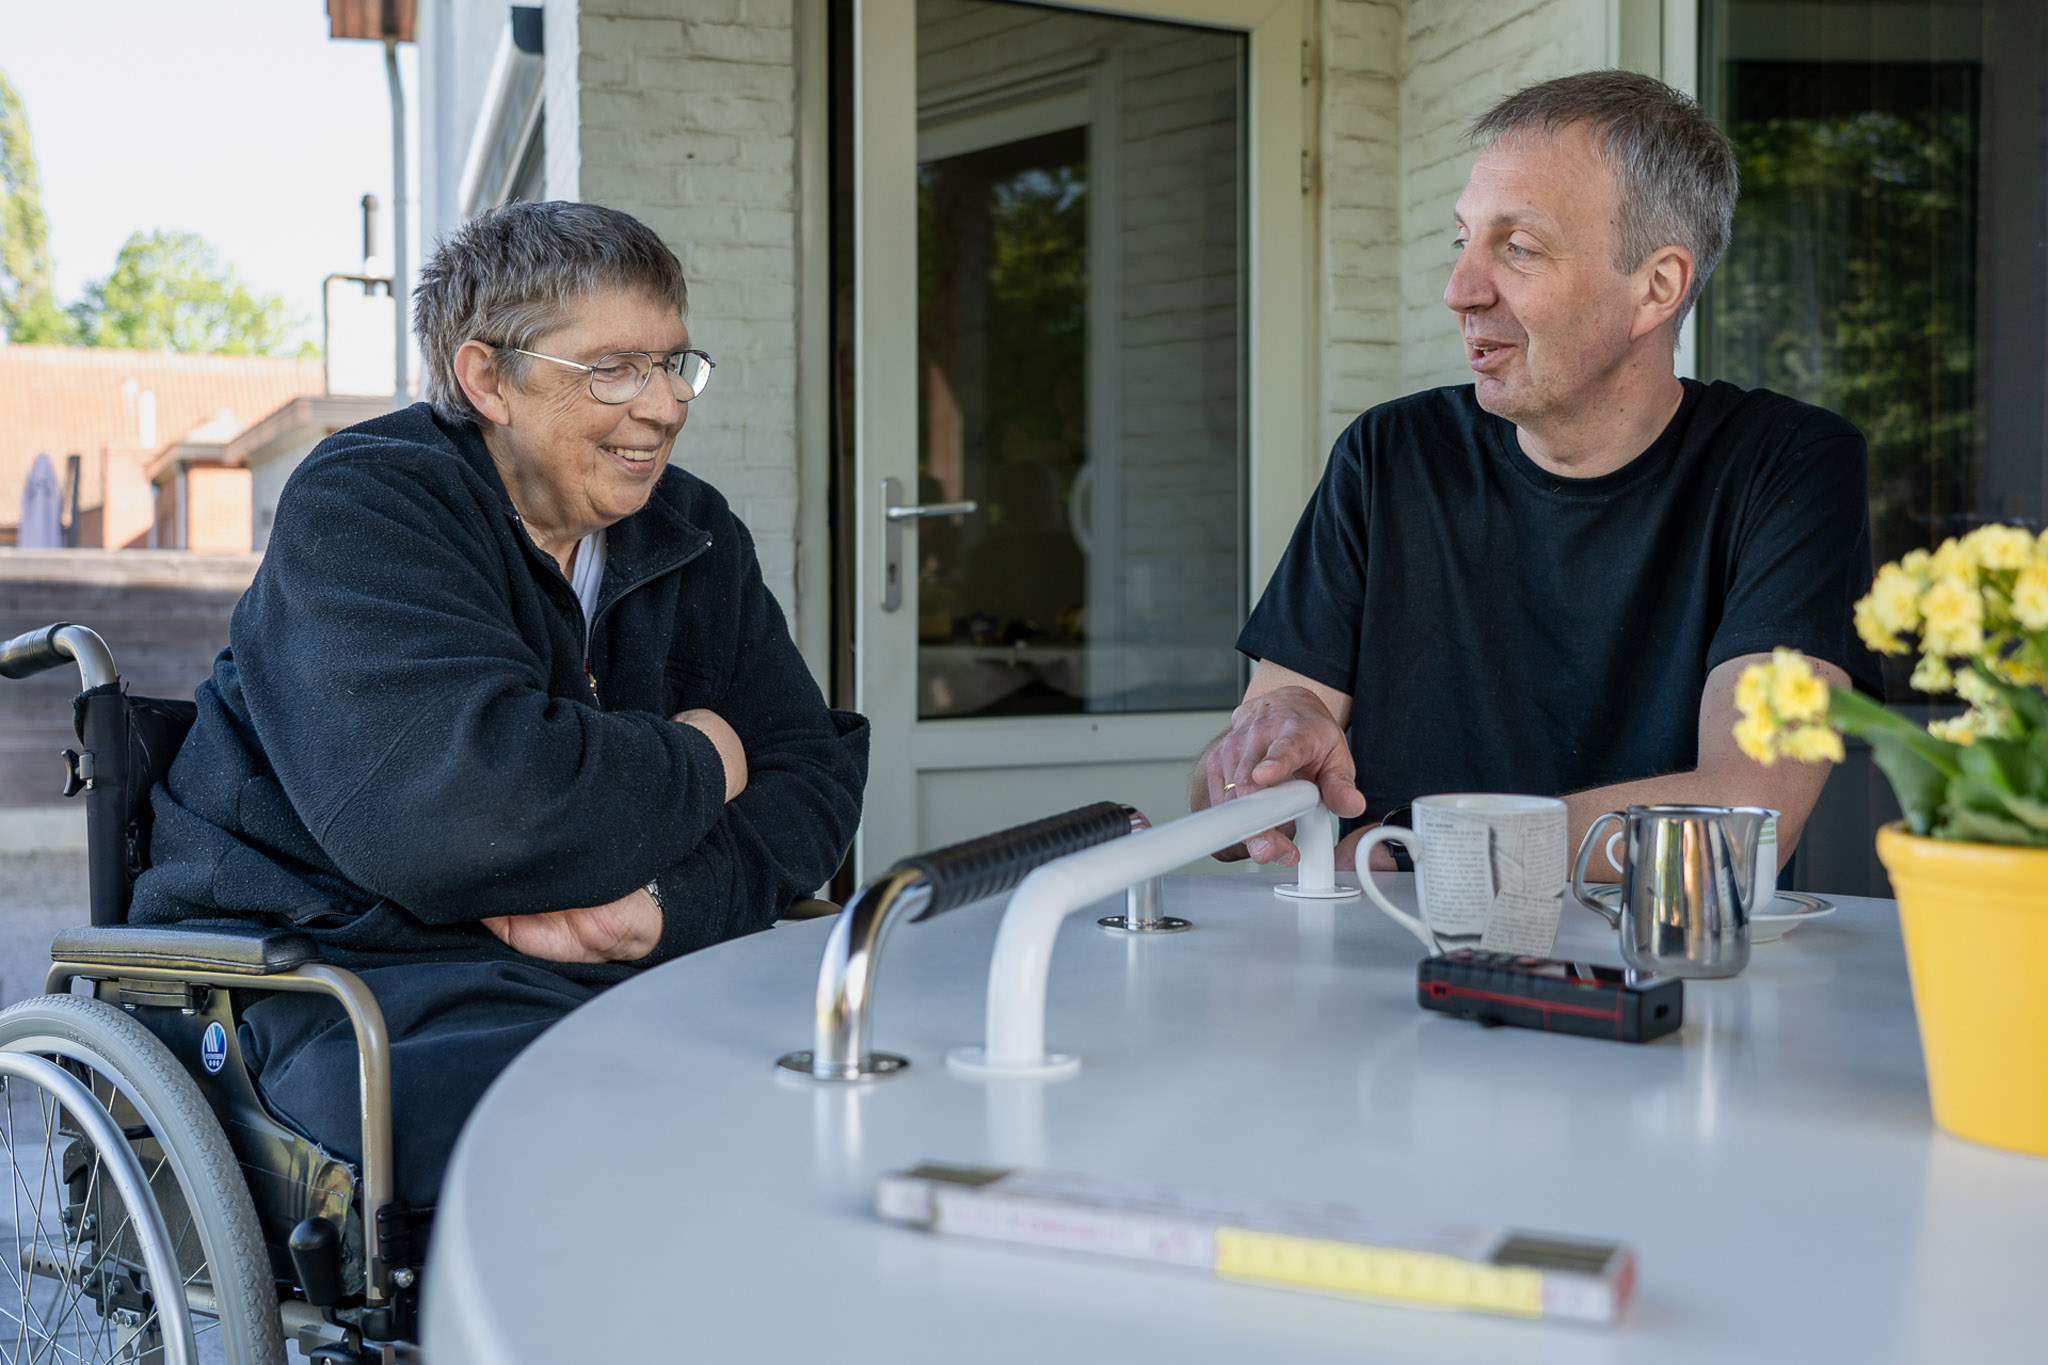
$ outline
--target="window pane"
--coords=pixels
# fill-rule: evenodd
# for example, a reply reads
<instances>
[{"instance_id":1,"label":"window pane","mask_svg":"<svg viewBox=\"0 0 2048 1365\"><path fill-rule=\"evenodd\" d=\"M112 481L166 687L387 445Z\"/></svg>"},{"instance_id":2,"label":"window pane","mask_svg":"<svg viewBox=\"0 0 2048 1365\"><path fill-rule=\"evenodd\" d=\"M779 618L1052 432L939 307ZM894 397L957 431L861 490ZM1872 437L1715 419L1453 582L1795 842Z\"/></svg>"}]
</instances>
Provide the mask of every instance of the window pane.
<instances>
[{"instance_id":1,"label":"window pane","mask_svg":"<svg viewBox=\"0 0 2048 1365\"><path fill-rule=\"evenodd\" d=\"M1243 611L1241 247L1242 36L980 0L923 0L919 7L919 501L976 501L975 514L921 522L919 537L919 716L1228 709L1239 696L1242 669L1231 645Z\"/></svg>"},{"instance_id":2,"label":"window pane","mask_svg":"<svg viewBox=\"0 0 2048 1365\"><path fill-rule=\"evenodd\" d=\"M1703 7L1706 102L1737 147L1742 187L1734 240L1702 302L1702 374L1748 386L1768 387L1835 410L1857 424L1870 443L1874 547L1881 562L1993 519L2040 527L2043 510L2043 363L2048 363L2043 178L2044 15L2035 0L1709 0ZM1902 669L1888 661L1888 691L1896 701L1913 699Z\"/></svg>"}]
</instances>

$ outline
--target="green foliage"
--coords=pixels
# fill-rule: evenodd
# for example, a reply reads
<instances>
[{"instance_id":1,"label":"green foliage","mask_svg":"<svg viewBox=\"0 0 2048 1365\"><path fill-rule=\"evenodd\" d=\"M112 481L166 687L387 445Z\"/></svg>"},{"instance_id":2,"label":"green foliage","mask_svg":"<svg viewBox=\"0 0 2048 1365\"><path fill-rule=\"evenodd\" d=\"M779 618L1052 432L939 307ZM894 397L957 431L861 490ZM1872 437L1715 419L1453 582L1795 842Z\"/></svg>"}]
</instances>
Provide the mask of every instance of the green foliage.
<instances>
[{"instance_id":1,"label":"green foliage","mask_svg":"<svg viewBox=\"0 0 2048 1365\"><path fill-rule=\"evenodd\" d=\"M1890 781L1912 833L1946 839L2016 845L2048 846L2048 730L2032 728L2016 739L1981 736L1964 745L1941 739L1877 703L1845 688L1831 690L1829 721L1843 732L1859 735L1871 744L1874 760ZM1998 681L1982 674L2033 715L2048 705L2039 692Z\"/></svg>"},{"instance_id":2,"label":"green foliage","mask_svg":"<svg viewBox=\"0 0 2048 1365\"><path fill-rule=\"evenodd\" d=\"M1978 130L1973 102L1906 112L1867 111L1834 117L1753 119L1732 126L1742 184L1733 242L1706 300L1709 371L1739 384L1772 388L1842 414L1864 431L1870 450L1872 509L1884 558L1894 536L1924 537L1923 523L1967 510L1959 502L1972 462L1977 366L1975 323Z\"/></svg>"},{"instance_id":3,"label":"green foliage","mask_svg":"<svg viewBox=\"0 0 2048 1365\"><path fill-rule=\"evenodd\" d=\"M233 354L273 354L285 347L291 323L279 298L251 292L200 236L188 232L134 233L121 248L111 275L87 286L85 295L71 310L82 344L134 349Z\"/></svg>"},{"instance_id":4,"label":"green foliage","mask_svg":"<svg viewBox=\"0 0 2048 1365\"><path fill-rule=\"evenodd\" d=\"M0 73L0 327L16 343L63 343L72 339L71 322L56 304L51 285L47 223L41 203L40 183L25 110L14 87Z\"/></svg>"}]
</instances>

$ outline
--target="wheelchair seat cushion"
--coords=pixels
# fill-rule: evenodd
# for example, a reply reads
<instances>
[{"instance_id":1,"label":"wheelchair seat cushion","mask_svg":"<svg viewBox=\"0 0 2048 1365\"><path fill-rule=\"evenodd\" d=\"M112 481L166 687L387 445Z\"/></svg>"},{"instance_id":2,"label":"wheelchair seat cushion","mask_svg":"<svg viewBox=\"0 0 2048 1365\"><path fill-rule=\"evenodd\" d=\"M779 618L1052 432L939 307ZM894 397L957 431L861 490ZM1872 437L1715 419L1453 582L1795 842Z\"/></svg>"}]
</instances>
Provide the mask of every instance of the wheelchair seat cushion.
<instances>
[{"instance_id":1,"label":"wheelchair seat cushion","mask_svg":"<svg viewBox=\"0 0 2048 1365\"><path fill-rule=\"evenodd\" d=\"M120 925L70 928L58 933L51 946L52 960L110 967L134 967L257 976L283 972L320 959L317 941L302 932L269 928L244 921L189 921L174 925Z\"/></svg>"}]
</instances>

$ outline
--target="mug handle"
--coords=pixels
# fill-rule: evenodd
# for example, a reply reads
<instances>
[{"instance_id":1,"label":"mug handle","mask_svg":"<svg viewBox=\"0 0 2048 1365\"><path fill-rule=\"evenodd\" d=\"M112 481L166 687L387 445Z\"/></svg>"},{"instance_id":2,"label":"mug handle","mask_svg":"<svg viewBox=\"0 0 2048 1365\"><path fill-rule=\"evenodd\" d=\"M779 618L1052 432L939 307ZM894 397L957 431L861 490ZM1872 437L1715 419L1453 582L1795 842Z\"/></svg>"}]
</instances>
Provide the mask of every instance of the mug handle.
<instances>
[{"instance_id":1,"label":"mug handle","mask_svg":"<svg viewBox=\"0 0 2048 1365\"><path fill-rule=\"evenodd\" d=\"M1605 822L1613 820L1623 827L1608 839L1606 846L1610 862L1615 862L1612 852L1613 840L1626 832L1626 819L1621 813L1609 811L1598 816L1584 838L1578 851L1572 874L1572 891L1581 904L1599 914L1609 922L1611 927L1620 928L1620 915L1618 909L1610 908L1589 895L1585 879L1591 854L1599 839L1599 833Z\"/></svg>"},{"instance_id":2,"label":"mug handle","mask_svg":"<svg viewBox=\"0 0 2048 1365\"><path fill-rule=\"evenodd\" d=\"M1425 851L1423 838L1419 831L1407 827L1381 825L1367 832L1354 850L1354 863L1360 872L1360 886L1366 894L1382 911L1416 936L1433 956L1441 954L1442 950L1425 923L1395 906L1377 887L1370 873L1368 859L1371 848L1385 842L1401 842L1411 850L1411 858L1419 867Z\"/></svg>"}]
</instances>

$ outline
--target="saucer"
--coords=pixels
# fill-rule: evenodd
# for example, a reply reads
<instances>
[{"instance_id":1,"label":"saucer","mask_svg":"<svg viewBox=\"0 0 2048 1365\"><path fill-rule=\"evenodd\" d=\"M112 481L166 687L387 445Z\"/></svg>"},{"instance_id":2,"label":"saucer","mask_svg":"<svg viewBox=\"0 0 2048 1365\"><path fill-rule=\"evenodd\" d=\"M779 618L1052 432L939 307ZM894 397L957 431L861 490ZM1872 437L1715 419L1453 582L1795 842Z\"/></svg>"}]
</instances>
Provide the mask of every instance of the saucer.
<instances>
[{"instance_id":1,"label":"saucer","mask_svg":"<svg viewBox=\"0 0 2048 1365\"><path fill-rule=\"evenodd\" d=\"M1833 913L1837 907L1823 898L1791 891L1778 891L1770 905L1750 917L1750 939L1752 944L1772 942L1782 937L1801 924ZM1590 887L1591 898L1611 908L1618 903L1621 888L1616 883Z\"/></svg>"},{"instance_id":2,"label":"saucer","mask_svg":"<svg viewBox=\"0 0 2048 1365\"><path fill-rule=\"evenodd\" d=\"M1770 942L1782 937L1801 924L1833 913L1837 907L1830 901L1809 894L1780 890L1768 907L1750 916L1751 944Z\"/></svg>"}]
</instances>

